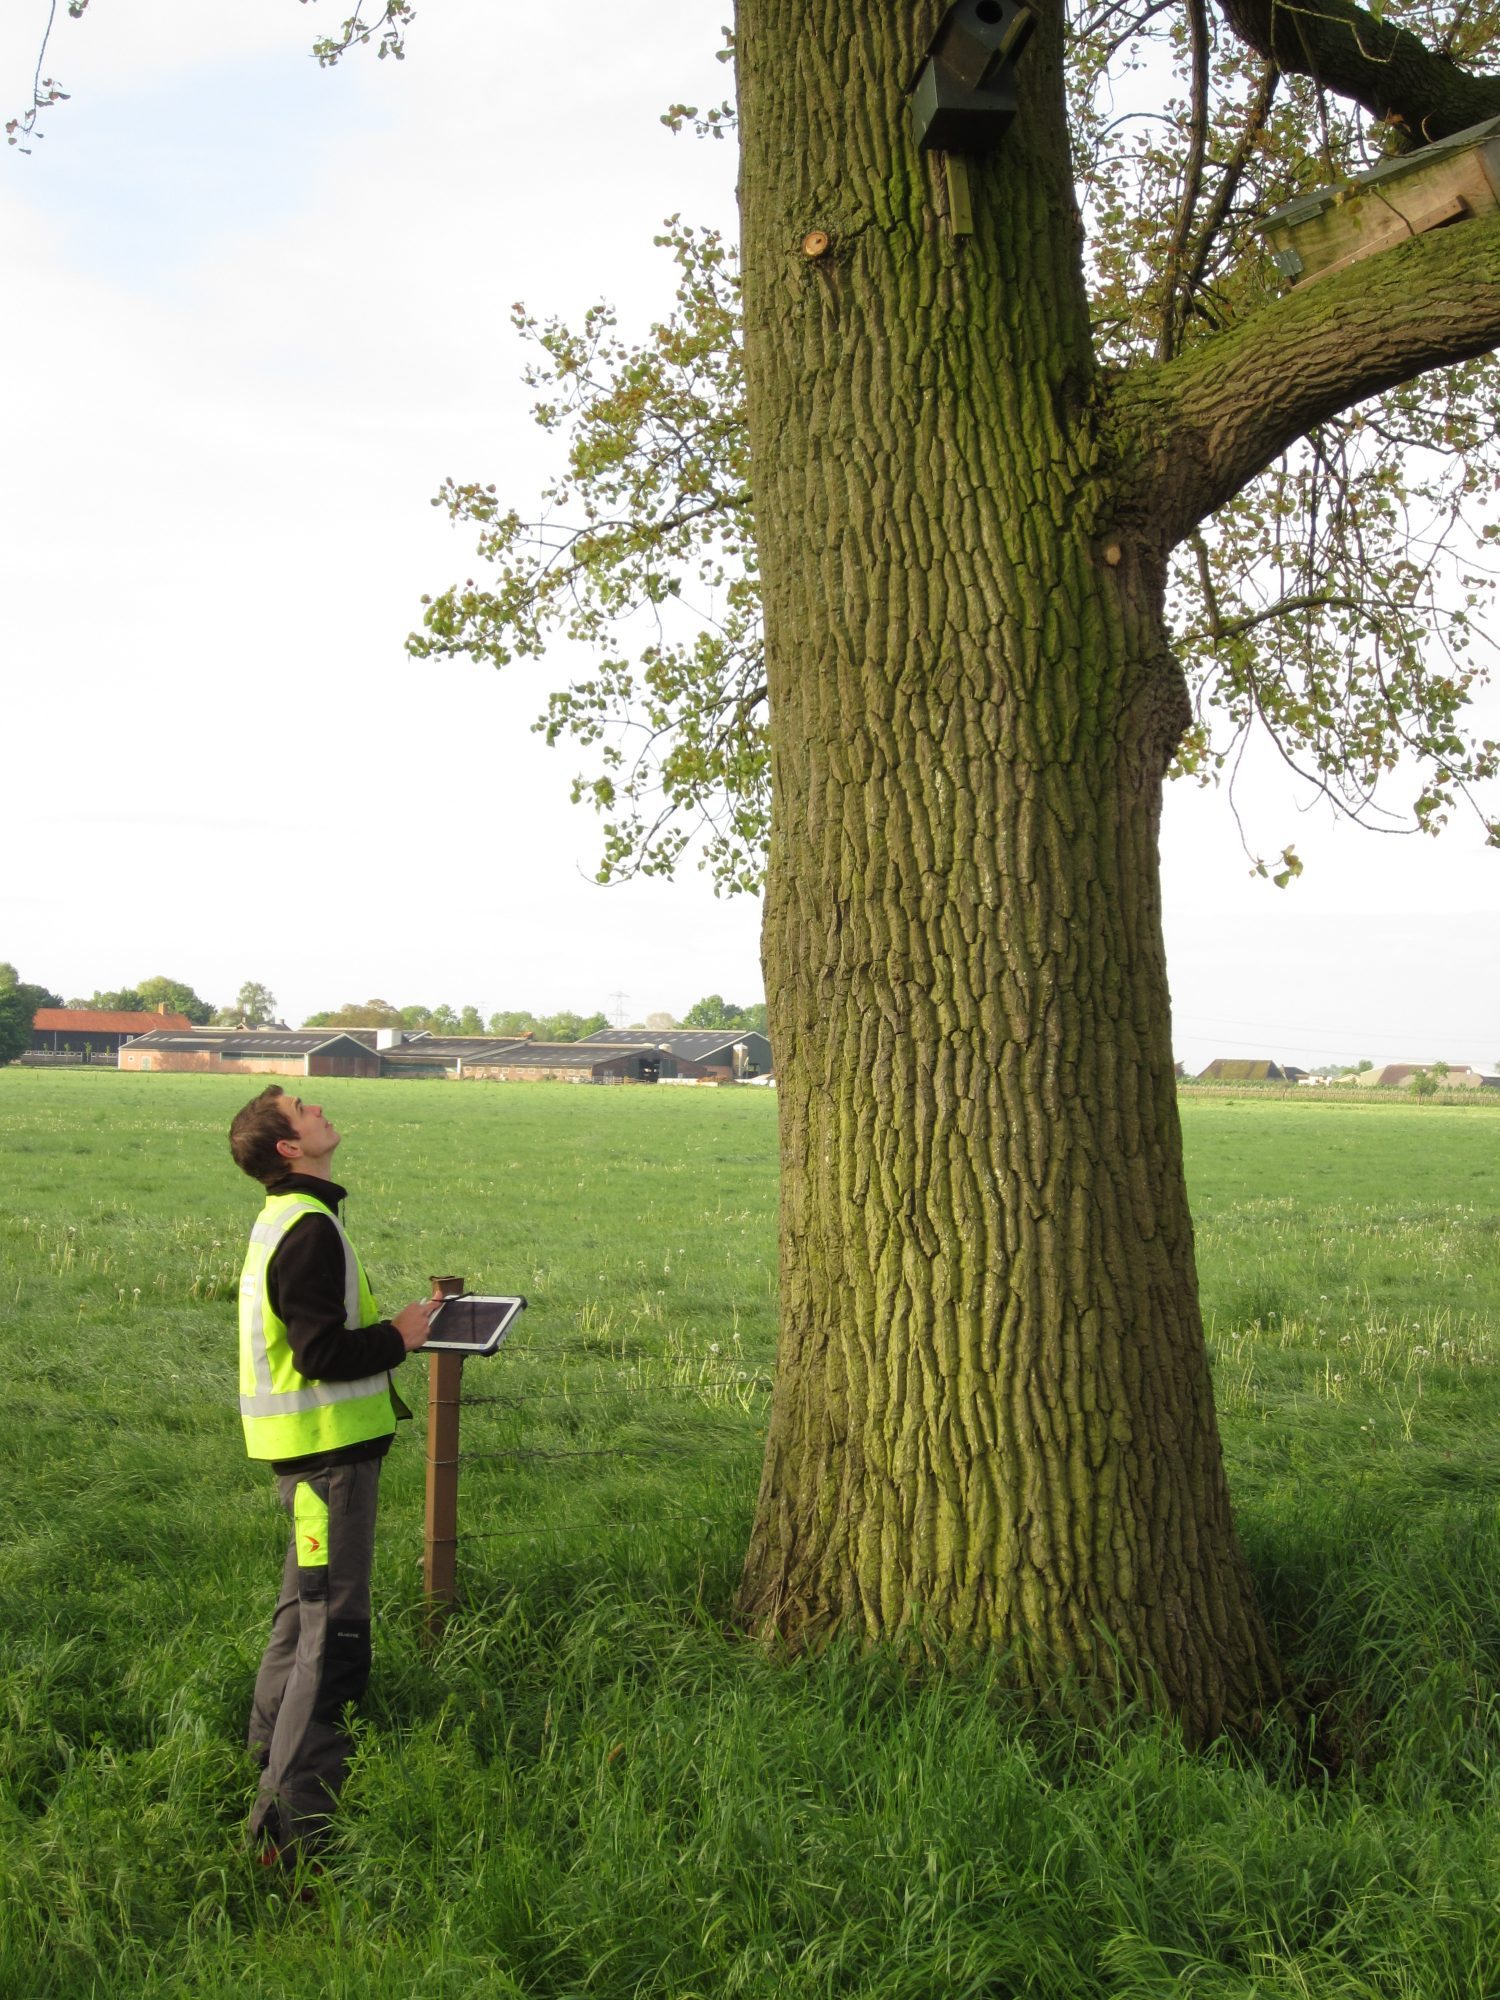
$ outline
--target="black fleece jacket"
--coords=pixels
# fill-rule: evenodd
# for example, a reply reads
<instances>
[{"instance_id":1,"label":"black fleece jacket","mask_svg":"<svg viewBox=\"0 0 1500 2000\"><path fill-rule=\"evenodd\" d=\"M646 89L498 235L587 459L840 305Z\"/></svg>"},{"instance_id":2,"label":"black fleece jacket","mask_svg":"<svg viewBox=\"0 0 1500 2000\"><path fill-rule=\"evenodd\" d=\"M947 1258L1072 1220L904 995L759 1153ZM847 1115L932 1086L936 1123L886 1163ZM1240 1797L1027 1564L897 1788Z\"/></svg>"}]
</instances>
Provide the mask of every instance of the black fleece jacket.
<instances>
[{"instance_id":1,"label":"black fleece jacket","mask_svg":"<svg viewBox=\"0 0 1500 2000\"><path fill-rule=\"evenodd\" d=\"M271 1309L284 1323L298 1372L312 1380L347 1381L395 1368L407 1357L404 1340L387 1319L356 1330L345 1327L344 1254L337 1228L324 1216L307 1213L291 1225L273 1252L267 1268L267 1295ZM335 1464L384 1455L392 1439L387 1436L301 1458L274 1462L276 1472L306 1472ZM307 1193L337 1213L348 1191L339 1184L314 1176L292 1173L266 1184L268 1195ZM409 1415L398 1396L397 1415Z\"/></svg>"}]
</instances>

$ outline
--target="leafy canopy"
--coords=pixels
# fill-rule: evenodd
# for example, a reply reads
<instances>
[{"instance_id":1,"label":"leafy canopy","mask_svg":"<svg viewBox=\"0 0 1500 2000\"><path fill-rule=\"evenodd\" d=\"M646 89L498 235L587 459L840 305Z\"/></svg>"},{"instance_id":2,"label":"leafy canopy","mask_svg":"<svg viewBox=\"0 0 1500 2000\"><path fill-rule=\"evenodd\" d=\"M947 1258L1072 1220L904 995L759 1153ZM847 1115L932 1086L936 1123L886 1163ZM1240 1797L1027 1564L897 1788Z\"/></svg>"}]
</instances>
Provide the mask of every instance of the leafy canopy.
<instances>
[{"instance_id":1,"label":"leafy canopy","mask_svg":"<svg viewBox=\"0 0 1500 2000\"><path fill-rule=\"evenodd\" d=\"M723 999L716 992L696 1001L683 1018L682 1026L686 1028L724 1029L766 1032L766 1009L764 1001L747 1007Z\"/></svg>"},{"instance_id":2,"label":"leafy canopy","mask_svg":"<svg viewBox=\"0 0 1500 2000\"><path fill-rule=\"evenodd\" d=\"M585 1016L569 1009L539 1017L526 1010L493 1013L486 1022L476 1007L467 1004L460 1012L445 1003L433 1008L420 1003L399 1007L379 998L309 1015L303 1025L310 1027L388 1027L446 1035L489 1035L499 1038L529 1035L541 1041L577 1041L608 1026L607 1018L601 1011Z\"/></svg>"},{"instance_id":3,"label":"leafy canopy","mask_svg":"<svg viewBox=\"0 0 1500 2000\"><path fill-rule=\"evenodd\" d=\"M241 987L233 1003L220 1010L216 1018L219 1024L258 1027L275 1022L277 1005L275 997L265 985L248 980Z\"/></svg>"},{"instance_id":4,"label":"leafy canopy","mask_svg":"<svg viewBox=\"0 0 1500 2000\"><path fill-rule=\"evenodd\" d=\"M415 657L460 653L499 666L542 655L559 635L592 647L597 663L587 678L552 692L536 727L551 745L569 738L595 755L594 768L574 778L573 797L593 804L605 820L599 879L671 873L688 845L698 840L718 887L729 892L758 889L769 806L760 621L752 530L735 255L716 230L693 230L673 217L656 243L670 247L679 272L675 312L637 346L620 339L614 313L602 303L589 310L579 330L514 309L514 324L537 354L525 378L539 393L535 421L563 445L564 466L535 520L501 504L494 486L447 481L434 503L479 529L478 553L494 572L482 585L472 577L427 601L422 630L407 642Z\"/></svg>"},{"instance_id":5,"label":"leafy canopy","mask_svg":"<svg viewBox=\"0 0 1500 2000\"><path fill-rule=\"evenodd\" d=\"M622 338L610 308L596 304L577 329L515 309L515 325L534 350L535 420L559 441L564 465L534 514L503 502L493 485L448 480L434 503L475 529L486 573L428 599L413 655L462 654L503 668L566 636L595 650L594 671L549 696L537 729L590 754L572 789L605 820L599 879L671 871L692 846L722 892L759 887L768 819L768 754L734 249L674 216L656 241L671 251L679 274L673 311L638 343ZM1476 805L1492 842L1500 825L1481 799L1500 768L1500 745L1472 725L1471 706L1487 677L1496 524L1485 517L1500 481L1500 366L1489 356L1399 386L1320 426L1226 504L1176 552L1169 603L1196 710L1175 773L1230 786L1252 736L1267 737L1294 772L1367 826L1435 833L1464 799ZM1200 0L1080 5L1070 20L1069 109L1099 363L1106 372L1150 366L1251 315L1283 285L1257 232L1269 211L1313 187L1344 182L1413 135L1261 54ZM1382 12L1473 69L1493 64L1500 41L1500 9L1400 0ZM665 122L724 137L733 112L674 106ZM1301 869L1289 847L1273 867L1282 885Z\"/></svg>"},{"instance_id":6,"label":"leafy canopy","mask_svg":"<svg viewBox=\"0 0 1500 2000\"><path fill-rule=\"evenodd\" d=\"M20 981L14 964L0 962L0 1064L7 1064L17 1059L30 1045L34 1012L39 1005L53 1004L53 995L42 1001L35 1001L30 996L41 989L27 987Z\"/></svg>"}]
</instances>

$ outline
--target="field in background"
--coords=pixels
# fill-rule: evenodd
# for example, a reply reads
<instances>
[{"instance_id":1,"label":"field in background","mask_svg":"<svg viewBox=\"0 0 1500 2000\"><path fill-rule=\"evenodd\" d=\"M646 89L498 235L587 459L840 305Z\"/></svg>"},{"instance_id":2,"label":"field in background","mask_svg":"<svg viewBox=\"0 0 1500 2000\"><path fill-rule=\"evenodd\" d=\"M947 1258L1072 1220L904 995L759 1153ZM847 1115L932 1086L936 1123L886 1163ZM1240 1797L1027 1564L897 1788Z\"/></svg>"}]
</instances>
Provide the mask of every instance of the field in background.
<instances>
[{"instance_id":1,"label":"field in background","mask_svg":"<svg viewBox=\"0 0 1500 2000\"><path fill-rule=\"evenodd\" d=\"M439 1269L534 1300L508 1350L467 1370L460 1559L466 1604L434 1651L421 1635L421 1360L402 1371L418 1419L397 1442L384 1483L376 1669L336 1858L312 1908L294 1904L239 1851L250 1774L237 1745L283 1540L269 1479L242 1460L234 1417L234 1283L257 1192L229 1164L223 1135L245 1079L0 1073L0 1287L6 1390L0 1401L0 1995L686 1995L1287 1996L1500 1996L1500 1450L1499 1127L1465 1106L1187 1099L1183 1112L1216 1381L1238 1515L1286 1663L1306 1702L1254 1743L1186 1754L1169 1730L1125 1715L1098 1729L1020 1715L988 1674L912 1680L882 1658L778 1666L724 1629L753 1499L774 1338L774 1100L769 1092L329 1082L351 1224L384 1305L397 1307Z\"/></svg>"}]
</instances>

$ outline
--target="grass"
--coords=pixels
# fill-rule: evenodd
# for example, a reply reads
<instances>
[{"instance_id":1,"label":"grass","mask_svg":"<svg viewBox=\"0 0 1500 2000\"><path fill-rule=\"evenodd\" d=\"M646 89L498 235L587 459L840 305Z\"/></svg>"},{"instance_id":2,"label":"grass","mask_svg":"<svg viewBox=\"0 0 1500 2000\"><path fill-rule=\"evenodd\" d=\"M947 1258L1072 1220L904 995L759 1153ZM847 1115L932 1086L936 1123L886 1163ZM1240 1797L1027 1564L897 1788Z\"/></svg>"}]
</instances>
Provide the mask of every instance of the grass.
<instances>
[{"instance_id":1,"label":"grass","mask_svg":"<svg viewBox=\"0 0 1500 2000\"><path fill-rule=\"evenodd\" d=\"M1239 1520L1283 1656L1309 1707L1256 1742L1187 1753L1170 1728L1125 1713L1100 1729L1021 1714L993 1675L911 1680L878 1656L779 1665L725 1630L754 1494L773 1336L774 1107L768 1094L364 1083L328 1089L351 1131L339 1165L355 1191L349 1216L383 1301L394 1308L441 1269L534 1299L509 1349L467 1372L461 1507L463 1607L433 1647L420 1617L420 1436L399 1438L384 1482L376 1669L329 1874L304 1908L240 1851L251 1778L239 1741L283 1536L269 1479L240 1458L234 1415L233 1291L254 1193L229 1167L222 1137L243 1080L0 1072L0 1290L7 1389L0 1403L0 1996L674 1996L1056 1996L1477 2000L1500 1995L1500 1505L1500 1243L1491 1121L1458 1106L1189 1100L1183 1105L1210 1339Z\"/></svg>"}]
</instances>

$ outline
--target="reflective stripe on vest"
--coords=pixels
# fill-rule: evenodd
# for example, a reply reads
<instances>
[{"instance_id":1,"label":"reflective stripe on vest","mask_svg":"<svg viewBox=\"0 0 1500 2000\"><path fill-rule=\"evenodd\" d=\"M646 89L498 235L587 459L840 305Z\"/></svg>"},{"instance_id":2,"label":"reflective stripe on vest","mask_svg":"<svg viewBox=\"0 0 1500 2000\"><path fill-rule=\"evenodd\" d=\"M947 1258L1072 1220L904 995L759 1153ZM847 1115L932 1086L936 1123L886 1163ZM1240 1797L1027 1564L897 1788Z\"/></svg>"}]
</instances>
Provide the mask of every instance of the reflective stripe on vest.
<instances>
[{"instance_id":1,"label":"reflective stripe on vest","mask_svg":"<svg viewBox=\"0 0 1500 2000\"><path fill-rule=\"evenodd\" d=\"M300 1193L269 1197L251 1235L240 1283L240 1407L248 1454L255 1459L293 1459L389 1435L396 1424L388 1370L350 1381L321 1381L303 1376L296 1367L284 1322L271 1310L266 1275L272 1254L288 1230L307 1213L329 1218L338 1232L344 1255L345 1326L351 1329L374 1324L380 1316L357 1255L333 1210L312 1196Z\"/></svg>"}]
</instances>

